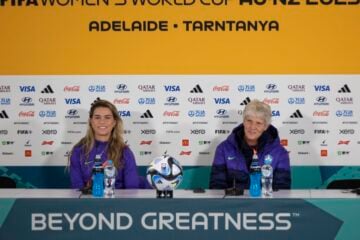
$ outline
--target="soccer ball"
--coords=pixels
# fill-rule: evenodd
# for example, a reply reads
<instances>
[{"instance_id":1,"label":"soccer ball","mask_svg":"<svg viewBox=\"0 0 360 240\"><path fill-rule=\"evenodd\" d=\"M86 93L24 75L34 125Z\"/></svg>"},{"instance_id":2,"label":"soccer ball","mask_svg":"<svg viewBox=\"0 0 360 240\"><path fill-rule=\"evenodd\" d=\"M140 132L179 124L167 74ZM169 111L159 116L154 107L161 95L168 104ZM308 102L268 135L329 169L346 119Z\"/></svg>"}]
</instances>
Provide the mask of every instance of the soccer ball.
<instances>
[{"instance_id":1,"label":"soccer ball","mask_svg":"<svg viewBox=\"0 0 360 240\"><path fill-rule=\"evenodd\" d=\"M147 179L150 185L154 188L160 191L170 191L175 189L181 182L183 178L183 173L182 168L179 162L174 158L168 155L164 155L155 158L150 164L147 170Z\"/></svg>"}]
</instances>

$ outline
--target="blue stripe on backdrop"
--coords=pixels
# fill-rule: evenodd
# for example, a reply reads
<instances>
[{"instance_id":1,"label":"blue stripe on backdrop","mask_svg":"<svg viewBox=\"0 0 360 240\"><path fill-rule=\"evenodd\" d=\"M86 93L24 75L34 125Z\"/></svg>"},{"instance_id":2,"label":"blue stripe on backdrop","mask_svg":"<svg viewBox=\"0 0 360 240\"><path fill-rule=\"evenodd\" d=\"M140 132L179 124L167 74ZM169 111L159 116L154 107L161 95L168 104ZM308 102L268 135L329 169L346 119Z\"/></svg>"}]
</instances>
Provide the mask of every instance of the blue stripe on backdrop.
<instances>
[{"instance_id":1,"label":"blue stripe on backdrop","mask_svg":"<svg viewBox=\"0 0 360 240\"><path fill-rule=\"evenodd\" d=\"M8 176L14 179L17 183L18 188L70 188L69 174L66 168L62 166L7 166L5 167L0 167L0 176ZM328 183L335 179L347 179L360 178L360 166L340 167L342 166L294 166L292 169L292 188L295 189L320 188L326 188ZM208 188L210 170L210 166L184 166L184 179L180 186L181 189L191 188ZM139 171L140 175L145 176L146 170L146 166L140 166Z\"/></svg>"}]
</instances>

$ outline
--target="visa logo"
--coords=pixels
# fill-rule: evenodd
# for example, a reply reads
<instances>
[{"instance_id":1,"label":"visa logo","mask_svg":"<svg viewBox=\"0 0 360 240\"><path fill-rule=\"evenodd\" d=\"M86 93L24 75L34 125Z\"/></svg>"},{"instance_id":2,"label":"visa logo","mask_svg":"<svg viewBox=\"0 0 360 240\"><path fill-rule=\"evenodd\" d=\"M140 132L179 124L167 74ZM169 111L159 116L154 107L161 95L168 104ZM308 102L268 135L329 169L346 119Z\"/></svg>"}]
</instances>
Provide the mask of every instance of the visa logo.
<instances>
[{"instance_id":1,"label":"visa logo","mask_svg":"<svg viewBox=\"0 0 360 240\"><path fill-rule=\"evenodd\" d=\"M230 99L228 98L214 98L215 103L218 104L230 104Z\"/></svg>"},{"instance_id":2,"label":"visa logo","mask_svg":"<svg viewBox=\"0 0 360 240\"><path fill-rule=\"evenodd\" d=\"M165 85L164 87L166 92L170 92L168 91L173 92L174 92L178 91L179 93L180 89L180 86L176 85Z\"/></svg>"},{"instance_id":3,"label":"visa logo","mask_svg":"<svg viewBox=\"0 0 360 240\"><path fill-rule=\"evenodd\" d=\"M80 99L78 98L65 98L65 103L68 104L81 104Z\"/></svg>"},{"instance_id":4,"label":"visa logo","mask_svg":"<svg viewBox=\"0 0 360 240\"><path fill-rule=\"evenodd\" d=\"M119 111L118 113L120 117L130 117L131 116L130 111Z\"/></svg>"},{"instance_id":5,"label":"visa logo","mask_svg":"<svg viewBox=\"0 0 360 240\"><path fill-rule=\"evenodd\" d=\"M35 86L19 86L21 92L35 92Z\"/></svg>"},{"instance_id":6,"label":"visa logo","mask_svg":"<svg viewBox=\"0 0 360 240\"><path fill-rule=\"evenodd\" d=\"M314 85L315 91L330 91L330 86L328 85Z\"/></svg>"}]
</instances>

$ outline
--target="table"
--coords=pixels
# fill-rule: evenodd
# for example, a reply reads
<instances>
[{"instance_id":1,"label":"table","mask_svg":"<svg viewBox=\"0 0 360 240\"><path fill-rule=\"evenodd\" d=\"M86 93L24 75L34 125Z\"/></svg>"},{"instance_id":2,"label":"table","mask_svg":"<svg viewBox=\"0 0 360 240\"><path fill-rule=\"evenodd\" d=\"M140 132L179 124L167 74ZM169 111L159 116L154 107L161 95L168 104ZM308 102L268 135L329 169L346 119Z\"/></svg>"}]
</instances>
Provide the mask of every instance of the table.
<instances>
[{"instance_id":1,"label":"table","mask_svg":"<svg viewBox=\"0 0 360 240\"><path fill-rule=\"evenodd\" d=\"M173 199L156 199L156 194L154 190L116 190L115 199L94 198L90 195L83 195L79 191L67 189L0 189L0 239L112 239L116 238L131 239L304 239L360 239L360 232L357 215L360 211L360 197L353 193L340 190L282 190L275 192L273 198L250 198L247 190L240 196L225 196L223 190L207 190L203 193L195 193L191 190L175 190Z\"/></svg>"}]
</instances>

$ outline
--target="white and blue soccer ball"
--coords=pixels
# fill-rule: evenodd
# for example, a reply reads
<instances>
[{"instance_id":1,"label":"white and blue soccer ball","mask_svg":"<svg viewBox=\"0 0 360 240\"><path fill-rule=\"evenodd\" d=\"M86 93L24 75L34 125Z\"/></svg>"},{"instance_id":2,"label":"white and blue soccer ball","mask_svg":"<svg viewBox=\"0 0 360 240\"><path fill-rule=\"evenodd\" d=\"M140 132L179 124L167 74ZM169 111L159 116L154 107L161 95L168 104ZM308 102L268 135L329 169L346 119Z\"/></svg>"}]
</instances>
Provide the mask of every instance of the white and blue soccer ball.
<instances>
[{"instance_id":1,"label":"white and blue soccer ball","mask_svg":"<svg viewBox=\"0 0 360 240\"><path fill-rule=\"evenodd\" d=\"M168 155L164 155L155 158L151 163L149 167L148 167L146 175L147 175L147 180L152 187L160 191L169 191L173 190L177 188L181 182L183 178L183 171L181 166L179 162L174 158Z\"/></svg>"}]
</instances>

